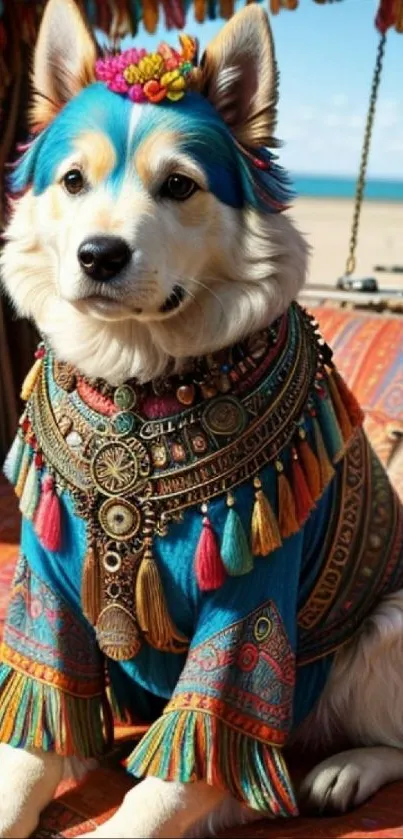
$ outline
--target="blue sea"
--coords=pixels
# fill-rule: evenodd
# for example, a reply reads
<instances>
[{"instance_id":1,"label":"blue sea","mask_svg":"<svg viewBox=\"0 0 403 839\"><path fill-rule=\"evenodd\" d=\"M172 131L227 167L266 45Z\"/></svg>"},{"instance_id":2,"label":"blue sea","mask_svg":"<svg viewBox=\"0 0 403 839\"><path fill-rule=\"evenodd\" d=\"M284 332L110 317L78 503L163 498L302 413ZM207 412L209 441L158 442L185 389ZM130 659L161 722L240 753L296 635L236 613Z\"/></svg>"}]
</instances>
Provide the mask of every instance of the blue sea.
<instances>
[{"instance_id":1,"label":"blue sea","mask_svg":"<svg viewBox=\"0 0 403 839\"><path fill-rule=\"evenodd\" d=\"M353 198L356 190L356 182L355 178L317 175L300 175L296 174L291 177L297 196L321 198ZM368 179L365 191L365 198L369 200L403 202L403 181L384 179Z\"/></svg>"}]
</instances>

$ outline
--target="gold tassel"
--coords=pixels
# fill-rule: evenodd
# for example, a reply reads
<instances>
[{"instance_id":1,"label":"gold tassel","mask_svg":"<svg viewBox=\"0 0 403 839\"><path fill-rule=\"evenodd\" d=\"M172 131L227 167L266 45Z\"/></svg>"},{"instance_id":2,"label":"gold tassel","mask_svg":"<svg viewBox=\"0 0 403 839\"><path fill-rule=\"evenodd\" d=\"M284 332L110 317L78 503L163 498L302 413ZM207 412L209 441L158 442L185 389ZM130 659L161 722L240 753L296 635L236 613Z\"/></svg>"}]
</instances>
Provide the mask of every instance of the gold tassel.
<instances>
[{"instance_id":1,"label":"gold tassel","mask_svg":"<svg viewBox=\"0 0 403 839\"><path fill-rule=\"evenodd\" d=\"M33 455L32 451L29 445L27 444L24 451L22 458L20 469L18 474L18 478L14 490L16 495L18 499L21 499L27 478L31 462Z\"/></svg>"},{"instance_id":2,"label":"gold tassel","mask_svg":"<svg viewBox=\"0 0 403 839\"><path fill-rule=\"evenodd\" d=\"M259 478L254 478L255 496L255 500L252 514L251 533L252 554L255 556L266 556L281 546L282 542L277 520L270 504L262 489L262 485Z\"/></svg>"},{"instance_id":3,"label":"gold tassel","mask_svg":"<svg viewBox=\"0 0 403 839\"><path fill-rule=\"evenodd\" d=\"M146 543L145 551L138 571L135 590L136 614L138 623L148 642L155 648L169 652L182 652L188 649L189 643L187 638L178 631L172 622L168 612L160 577L151 549L152 541L150 537Z\"/></svg>"},{"instance_id":4,"label":"gold tassel","mask_svg":"<svg viewBox=\"0 0 403 839\"><path fill-rule=\"evenodd\" d=\"M319 462L307 440L305 429L301 428L299 430L298 451L298 455L303 467L307 483L312 497L315 502L318 499L321 493L321 476Z\"/></svg>"},{"instance_id":5,"label":"gold tassel","mask_svg":"<svg viewBox=\"0 0 403 839\"><path fill-rule=\"evenodd\" d=\"M332 479L335 473L335 471L328 456L320 428L318 421L315 416L312 419L314 432L316 451L320 469L321 491L325 489Z\"/></svg>"},{"instance_id":6,"label":"gold tassel","mask_svg":"<svg viewBox=\"0 0 403 839\"><path fill-rule=\"evenodd\" d=\"M285 538L289 537L298 532L299 526L297 519L294 499L291 487L285 474L281 461L276 461L276 465L278 484L278 517L281 536Z\"/></svg>"},{"instance_id":7,"label":"gold tassel","mask_svg":"<svg viewBox=\"0 0 403 839\"><path fill-rule=\"evenodd\" d=\"M81 589L81 601L84 614L92 625L96 625L101 609L101 570L98 563L95 548L91 545L87 551L84 564Z\"/></svg>"},{"instance_id":8,"label":"gold tassel","mask_svg":"<svg viewBox=\"0 0 403 839\"><path fill-rule=\"evenodd\" d=\"M342 435L344 442L347 442L351 437L353 429L347 410L342 400L335 380L331 371L327 380L332 401L334 406L335 412Z\"/></svg>"},{"instance_id":9,"label":"gold tassel","mask_svg":"<svg viewBox=\"0 0 403 839\"><path fill-rule=\"evenodd\" d=\"M28 373L23 383L20 396L23 401L27 401L30 397L34 389L42 368L43 358L38 357Z\"/></svg>"}]
</instances>

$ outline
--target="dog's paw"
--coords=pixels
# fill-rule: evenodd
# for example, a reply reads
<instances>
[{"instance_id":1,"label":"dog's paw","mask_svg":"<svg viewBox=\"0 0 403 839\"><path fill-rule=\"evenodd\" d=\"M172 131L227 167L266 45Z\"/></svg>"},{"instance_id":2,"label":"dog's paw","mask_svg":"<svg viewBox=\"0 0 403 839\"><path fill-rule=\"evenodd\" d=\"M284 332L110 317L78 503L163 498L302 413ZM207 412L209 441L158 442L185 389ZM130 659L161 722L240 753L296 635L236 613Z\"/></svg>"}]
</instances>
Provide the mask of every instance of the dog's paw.
<instances>
[{"instance_id":1,"label":"dog's paw","mask_svg":"<svg viewBox=\"0 0 403 839\"><path fill-rule=\"evenodd\" d=\"M336 755L322 762L311 771L304 780L299 791L299 801L301 812L325 815L333 815L343 813L361 804L385 784L403 777L403 752L397 749L385 747L350 750Z\"/></svg>"}]
</instances>

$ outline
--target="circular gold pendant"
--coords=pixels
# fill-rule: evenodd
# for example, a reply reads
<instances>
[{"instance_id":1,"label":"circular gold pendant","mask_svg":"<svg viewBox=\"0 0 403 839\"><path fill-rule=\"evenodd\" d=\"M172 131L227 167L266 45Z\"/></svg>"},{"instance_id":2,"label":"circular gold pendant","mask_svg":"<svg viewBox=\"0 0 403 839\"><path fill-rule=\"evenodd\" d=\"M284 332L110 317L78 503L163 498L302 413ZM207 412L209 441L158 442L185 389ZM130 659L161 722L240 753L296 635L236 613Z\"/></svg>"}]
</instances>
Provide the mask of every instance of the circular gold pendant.
<instances>
[{"instance_id":1,"label":"circular gold pendant","mask_svg":"<svg viewBox=\"0 0 403 839\"><path fill-rule=\"evenodd\" d=\"M98 516L100 524L104 531L109 537L118 541L126 540L135 536L139 532L141 521L141 516L139 511L136 506L124 499L116 500L112 498L106 500L102 505L99 510Z\"/></svg>"},{"instance_id":2,"label":"circular gold pendant","mask_svg":"<svg viewBox=\"0 0 403 839\"><path fill-rule=\"evenodd\" d=\"M238 401L231 397L226 397L222 396L209 403L204 411L202 419L203 423L207 429L215 434L220 435L231 436L241 432L245 425L245 414L242 406Z\"/></svg>"},{"instance_id":3,"label":"circular gold pendant","mask_svg":"<svg viewBox=\"0 0 403 839\"><path fill-rule=\"evenodd\" d=\"M95 485L103 494L107 495L116 496L126 494L130 489L134 487L138 479L138 465L137 458L130 449L124 442L111 440L105 443L94 454L91 465L91 471L93 480Z\"/></svg>"}]
</instances>

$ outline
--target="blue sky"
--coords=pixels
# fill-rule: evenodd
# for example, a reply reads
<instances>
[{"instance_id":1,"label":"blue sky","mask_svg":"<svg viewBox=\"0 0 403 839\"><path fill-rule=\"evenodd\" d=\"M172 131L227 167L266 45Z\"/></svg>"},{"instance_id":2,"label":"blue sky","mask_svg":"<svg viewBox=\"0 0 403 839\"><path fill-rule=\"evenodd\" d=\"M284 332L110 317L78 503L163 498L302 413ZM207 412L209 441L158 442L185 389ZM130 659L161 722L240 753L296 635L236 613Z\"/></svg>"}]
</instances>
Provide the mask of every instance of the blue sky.
<instances>
[{"instance_id":1,"label":"blue sky","mask_svg":"<svg viewBox=\"0 0 403 839\"><path fill-rule=\"evenodd\" d=\"M280 155L282 163L294 173L353 175L357 172L378 36L373 23L378 0L346 0L321 6L311 0L301 0L297 12L285 11L271 18L281 76L278 135L285 143ZM393 31L389 32L369 166L369 176L403 179L403 35ZM186 32L198 36L202 50L222 25L221 19L197 25L189 11ZM146 35L141 28L134 42L149 49L156 46L162 38L175 45L178 36L175 31L167 33L162 24L153 36Z\"/></svg>"}]
</instances>

